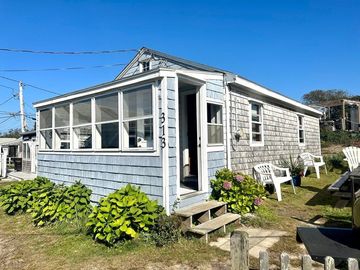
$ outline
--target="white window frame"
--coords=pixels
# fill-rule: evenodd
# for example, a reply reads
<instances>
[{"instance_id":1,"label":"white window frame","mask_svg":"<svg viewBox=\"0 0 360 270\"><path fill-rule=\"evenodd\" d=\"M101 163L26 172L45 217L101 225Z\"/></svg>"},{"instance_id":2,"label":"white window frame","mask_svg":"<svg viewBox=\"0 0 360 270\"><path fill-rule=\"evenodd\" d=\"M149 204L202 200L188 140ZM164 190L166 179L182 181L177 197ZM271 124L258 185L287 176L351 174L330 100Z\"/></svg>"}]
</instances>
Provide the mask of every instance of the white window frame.
<instances>
[{"instance_id":1,"label":"white window frame","mask_svg":"<svg viewBox=\"0 0 360 270\"><path fill-rule=\"evenodd\" d=\"M264 146L264 121L263 114L264 106L262 103L251 100L249 102L249 135L250 145L252 147L259 147ZM252 117L252 105L255 104L259 106L260 110L260 120L262 121L256 122L253 123L260 124L261 126L260 131L261 137L261 141L253 141L253 137L252 124L253 124Z\"/></svg>"},{"instance_id":2,"label":"white window frame","mask_svg":"<svg viewBox=\"0 0 360 270\"><path fill-rule=\"evenodd\" d=\"M152 152L158 150L157 140L158 142L158 130L154 127L158 127L154 124L157 123L156 118L157 118L155 112L157 112L156 102L155 87L154 83L149 84L145 84L124 89L121 93L121 132L122 136L121 144L121 148L123 152ZM124 120L123 114L124 102L123 94L129 91L135 91L138 89L146 88L147 86L151 87L151 92L152 112L151 117L149 116L134 117ZM145 120L146 119L152 119L153 142L153 147L141 148L142 147L136 148L125 147L125 140L127 137L126 131L124 126L126 122L141 120Z\"/></svg>"},{"instance_id":3,"label":"white window frame","mask_svg":"<svg viewBox=\"0 0 360 270\"><path fill-rule=\"evenodd\" d=\"M304 121L305 119L304 115L297 114L298 131L298 142L300 146L305 146L306 139L305 138L305 130L304 125L305 125ZM303 142L300 141L301 137L300 139L300 131L303 131ZM300 120L301 118L302 125L300 125Z\"/></svg>"},{"instance_id":4,"label":"white window frame","mask_svg":"<svg viewBox=\"0 0 360 270\"><path fill-rule=\"evenodd\" d=\"M71 139L72 137L71 146L70 150L81 151L85 151L94 150L94 97L86 97L81 99L73 101L72 103L71 118L72 122L71 131L70 131L72 134ZM91 118L89 123L81 124L74 125L73 117L74 115L74 106L75 104L81 102L86 101L90 99L90 110ZM75 148L76 142L75 144L76 137L76 133L75 135L74 129L83 127L87 127L88 126L92 127L91 128L92 136L91 148Z\"/></svg>"},{"instance_id":5,"label":"white window frame","mask_svg":"<svg viewBox=\"0 0 360 270\"><path fill-rule=\"evenodd\" d=\"M121 110L120 103L120 95L119 91L114 91L103 94L94 96L93 98L94 100L92 108L93 120L94 127L93 130L94 134L93 135L93 144L94 142L92 149L96 151L120 151L121 147L121 130L120 113L121 115L120 108ZM113 95L117 96L118 102L117 111L118 109L118 115L117 119L113 120L103 121L97 122L96 119L96 99L108 96L111 96L109 95ZM108 123L117 123L118 125L118 147L116 148L102 148L101 145L101 136L97 130L96 125L106 124L110 124ZM100 147L98 147L98 139L100 142Z\"/></svg>"},{"instance_id":6,"label":"white window frame","mask_svg":"<svg viewBox=\"0 0 360 270\"><path fill-rule=\"evenodd\" d=\"M106 153L111 154L111 152L116 155L159 155L158 126L159 121L157 111L158 113L157 96L156 94L158 89L154 82L140 83L135 86L114 89L105 93L98 94L84 97L80 99L76 99L70 102L59 103L51 106L52 107L45 107L38 110L39 120L40 120L40 111L50 109L52 113L52 128L40 129L40 121L39 122L39 136L42 140L40 132L44 130L52 130L52 148L48 149L39 147L39 151L48 152L72 152L83 153L89 152ZM151 117L140 117L144 119L152 118L153 140L153 147L145 148L125 148L123 139L125 131L123 127L124 123L123 116L123 92L144 88L148 86L151 88L152 101L152 112ZM54 149L55 143L55 129L63 127L55 127L55 107L65 106L68 103L70 107L70 118L69 122L70 134L70 149ZM95 98L109 95L113 93L117 93L118 101L118 120L111 121L96 122L95 111ZM105 123L109 123L112 122L119 122L119 148L96 148L96 124ZM74 104L86 100L90 100L91 106L91 122L84 124L74 125L73 118L73 110ZM74 148L76 138L74 128L84 127L87 126L91 126L92 134L92 148ZM141 120L137 118L132 118L125 121Z\"/></svg>"},{"instance_id":7,"label":"white window frame","mask_svg":"<svg viewBox=\"0 0 360 270\"><path fill-rule=\"evenodd\" d=\"M152 68L152 64L150 59L146 59L139 62L139 71L142 72L150 71ZM144 70L144 63L149 64L149 66L148 70Z\"/></svg>"},{"instance_id":8,"label":"white window frame","mask_svg":"<svg viewBox=\"0 0 360 270\"><path fill-rule=\"evenodd\" d=\"M209 100L209 98L206 102L206 109L207 110L208 103L209 104L214 105L221 106L221 119L222 123L220 124L218 124L208 123L207 114L208 112L206 111L206 117L205 121L204 121L207 125L207 133L209 133L208 132L208 128L209 124L213 126L222 126L222 128L223 138L221 143L209 143L209 134L208 134L207 135L207 146L210 147L223 147L224 145L224 108L224 104L221 102L220 102L213 100Z\"/></svg>"},{"instance_id":9,"label":"white window frame","mask_svg":"<svg viewBox=\"0 0 360 270\"><path fill-rule=\"evenodd\" d=\"M71 104L69 103L61 103L63 104L59 104L53 107L53 112L52 110L53 116L53 122L54 120L53 127L53 143L54 143L52 148L55 150L68 151L69 151L72 149L71 130ZM69 125L67 126L56 126L56 108L66 106L68 105L69 107ZM66 129L64 128L69 128L69 140L60 140L60 144L61 146L61 142L69 142L70 146L69 145L69 149L63 149L57 148L56 141L56 130L59 129Z\"/></svg>"},{"instance_id":10,"label":"white window frame","mask_svg":"<svg viewBox=\"0 0 360 270\"><path fill-rule=\"evenodd\" d=\"M54 107L49 107L39 110L39 146L42 147L42 143L43 145L45 139L43 137L41 133L43 131L49 131L49 129L52 133L51 143L51 148L42 148L43 150L50 151L54 149L54 129L53 129L55 124L54 121L55 121L54 114ZM51 127L47 128L41 128L41 111L45 111L46 110L50 110L51 114L52 123Z\"/></svg>"}]
</instances>

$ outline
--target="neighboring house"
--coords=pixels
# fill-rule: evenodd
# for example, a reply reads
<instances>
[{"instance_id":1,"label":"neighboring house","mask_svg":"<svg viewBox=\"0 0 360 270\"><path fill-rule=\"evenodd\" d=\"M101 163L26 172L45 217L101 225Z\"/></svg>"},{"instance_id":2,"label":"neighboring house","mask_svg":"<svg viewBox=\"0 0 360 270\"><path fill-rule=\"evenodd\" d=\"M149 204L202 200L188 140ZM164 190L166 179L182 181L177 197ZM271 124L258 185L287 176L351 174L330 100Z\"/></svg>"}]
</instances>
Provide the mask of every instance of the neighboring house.
<instances>
[{"instance_id":1,"label":"neighboring house","mask_svg":"<svg viewBox=\"0 0 360 270\"><path fill-rule=\"evenodd\" d=\"M175 202L178 198L182 207L207 199L210 191L210 179L214 177L217 170L224 167L250 174L254 165L263 162L279 163L282 158L297 157L302 151L320 155L319 111L307 106L230 72L189 61L143 47L134 58L113 81L38 102L34 104L37 111L38 135L40 142L38 157L38 175L47 177L56 182L70 184L79 179L93 190L93 199L96 200L128 183L140 186L142 190L155 199L169 212Z\"/></svg>"},{"instance_id":2,"label":"neighboring house","mask_svg":"<svg viewBox=\"0 0 360 270\"><path fill-rule=\"evenodd\" d=\"M340 100L335 100L323 102L321 104L325 110L324 116L321 122L324 126L330 127L330 129L335 130L360 131L360 101L351 100L345 99L338 99Z\"/></svg>"}]
</instances>

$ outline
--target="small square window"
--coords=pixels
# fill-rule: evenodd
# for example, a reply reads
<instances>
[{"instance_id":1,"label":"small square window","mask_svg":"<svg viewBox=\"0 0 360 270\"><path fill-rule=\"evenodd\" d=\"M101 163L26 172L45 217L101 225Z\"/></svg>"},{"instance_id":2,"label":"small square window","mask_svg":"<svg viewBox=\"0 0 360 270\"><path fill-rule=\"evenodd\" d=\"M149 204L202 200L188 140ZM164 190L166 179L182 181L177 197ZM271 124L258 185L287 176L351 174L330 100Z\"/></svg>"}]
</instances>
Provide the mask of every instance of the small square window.
<instances>
[{"instance_id":1,"label":"small square window","mask_svg":"<svg viewBox=\"0 0 360 270\"><path fill-rule=\"evenodd\" d=\"M149 71L151 69L150 65L150 61L144 61L140 63L142 72Z\"/></svg>"}]
</instances>

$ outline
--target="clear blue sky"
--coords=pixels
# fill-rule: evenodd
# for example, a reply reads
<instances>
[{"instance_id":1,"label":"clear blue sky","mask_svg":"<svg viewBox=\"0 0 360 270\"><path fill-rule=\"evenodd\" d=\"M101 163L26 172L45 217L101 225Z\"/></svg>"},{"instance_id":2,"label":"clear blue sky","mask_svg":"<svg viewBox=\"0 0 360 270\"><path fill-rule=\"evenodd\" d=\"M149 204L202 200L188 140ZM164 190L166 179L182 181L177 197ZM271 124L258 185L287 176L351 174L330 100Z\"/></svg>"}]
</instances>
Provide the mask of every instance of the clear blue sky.
<instances>
[{"instance_id":1,"label":"clear blue sky","mask_svg":"<svg viewBox=\"0 0 360 270\"><path fill-rule=\"evenodd\" d=\"M303 94L315 89L346 89L352 94L360 94L360 1L332 0L297 1L293 0L279 1L258 0L236 1L60 1L24 1L0 0L0 48L12 48L65 51L104 50L147 47L185 58L232 71L295 99L300 100ZM119 73L121 67L70 71L38 72L0 72L0 76L20 79L27 83L58 92L63 93L111 80ZM103 65L121 63L126 63L133 57L134 53L89 56L46 55L0 52L0 69L36 69L58 67ZM54 96L26 86L25 90L25 101L29 105L36 101ZM13 100L0 107L0 112L7 111L15 112L19 110L18 100ZM12 119L0 125L0 132L20 126L19 119ZM0 104L11 95L11 90L0 86ZM0 84L16 88L18 84L0 78ZM26 112L31 113L31 107L26 105ZM0 122L5 119L0 114Z\"/></svg>"}]
</instances>

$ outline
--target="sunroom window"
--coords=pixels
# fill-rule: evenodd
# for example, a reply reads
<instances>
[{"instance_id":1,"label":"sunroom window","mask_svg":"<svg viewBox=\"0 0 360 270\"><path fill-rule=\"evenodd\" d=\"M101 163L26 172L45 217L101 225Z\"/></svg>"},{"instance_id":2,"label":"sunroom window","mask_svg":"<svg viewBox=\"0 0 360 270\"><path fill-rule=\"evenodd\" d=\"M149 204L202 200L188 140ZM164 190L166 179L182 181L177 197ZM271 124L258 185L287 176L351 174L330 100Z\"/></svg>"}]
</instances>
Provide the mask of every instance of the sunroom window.
<instances>
[{"instance_id":1,"label":"sunroom window","mask_svg":"<svg viewBox=\"0 0 360 270\"><path fill-rule=\"evenodd\" d=\"M85 149L92 148L92 137L91 114L91 100L90 99L82 101L73 104L73 123L74 139L73 144L75 149Z\"/></svg>"},{"instance_id":2,"label":"sunroom window","mask_svg":"<svg viewBox=\"0 0 360 270\"><path fill-rule=\"evenodd\" d=\"M153 130L152 95L152 86L146 86L148 87L141 88L134 90L127 91L123 93L123 122L124 130L123 141L125 149L144 148L153 148L154 146Z\"/></svg>"},{"instance_id":3,"label":"sunroom window","mask_svg":"<svg viewBox=\"0 0 360 270\"><path fill-rule=\"evenodd\" d=\"M119 140L118 103L118 93L116 93L100 97L95 98L96 130L96 148L103 148L101 149L110 148L119 148Z\"/></svg>"},{"instance_id":4,"label":"sunroom window","mask_svg":"<svg viewBox=\"0 0 360 270\"><path fill-rule=\"evenodd\" d=\"M50 109L45 109L40 111L40 125L39 129L40 133L40 147L43 149L52 149L52 121L52 110Z\"/></svg>"},{"instance_id":5,"label":"sunroom window","mask_svg":"<svg viewBox=\"0 0 360 270\"><path fill-rule=\"evenodd\" d=\"M263 128L262 109L262 105L261 105L257 103L252 103L250 104L251 108L251 131L251 137L250 137L252 146L253 145L261 145L263 142Z\"/></svg>"},{"instance_id":6,"label":"sunroom window","mask_svg":"<svg viewBox=\"0 0 360 270\"><path fill-rule=\"evenodd\" d=\"M69 128L70 122L70 106L68 103L67 105L59 106L60 107L55 107L55 149L70 149L70 126Z\"/></svg>"},{"instance_id":7,"label":"sunroom window","mask_svg":"<svg viewBox=\"0 0 360 270\"><path fill-rule=\"evenodd\" d=\"M223 106L215 104L209 103L207 105L207 114L208 136L208 143L209 145L214 144L223 144L223 126L222 111L222 107Z\"/></svg>"},{"instance_id":8,"label":"sunroom window","mask_svg":"<svg viewBox=\"0 0 360 270\"><path fill-rule=\"evenodd\" d=\"M299 115L298 116L298 126L299 140L299 144L304 144L305 142L304 124L304 117Z\"/></svg>"}]
</instances>

